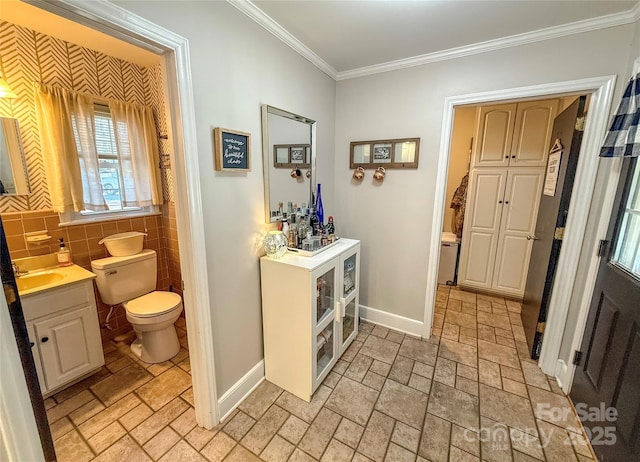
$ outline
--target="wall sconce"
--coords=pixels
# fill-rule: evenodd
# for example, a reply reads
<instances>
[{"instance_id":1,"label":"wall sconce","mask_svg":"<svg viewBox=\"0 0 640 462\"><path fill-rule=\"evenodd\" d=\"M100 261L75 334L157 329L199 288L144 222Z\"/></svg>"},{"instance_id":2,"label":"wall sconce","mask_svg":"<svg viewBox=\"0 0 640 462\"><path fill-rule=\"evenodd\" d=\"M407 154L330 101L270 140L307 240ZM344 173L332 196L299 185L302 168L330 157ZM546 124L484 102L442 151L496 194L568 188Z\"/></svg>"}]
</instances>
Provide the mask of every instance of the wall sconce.
<instances>
[{"instance_id":1,"label":"wall sconce","mask_svg":"<svg viewBox=\"0 0 640 462\"><path fill-rule=\"evenodd\" d=\"M363 167L361 166L360 166L356 168L353 173L353 179L357 181L362 181L364 177L365 171Z\"/></svg>"},{"instance_id":2,"label":"wall sconce","mask_svg":"<svg viewBox=\"0 0 640 462\"><path fill-rule=\"evenodd\" d=\"M309 169L307 170L305 175L307 179L310 179L311 177L311 170Z\"/></svg>"},{"instance_id":3,"label":"wall sconce","mask_svg":"<svg viewBox=\"0 0 640 462\"><path fill-rule=\"evenodd\" d=\"M17 96L13 91L5 80L1 77L0 78L0 98L14 99L18 97Z\"/></svg>"},{"instance_id":4,"label":"wall sconce","mask_svg":"<svg viewBox=\"0 0 640 462\"><path fill-rule=\"evenodd\" d=\"M380 166L374 172L373 177L376 181L383 182L384 179L386 174L386 171L384 167Z\"/></svg>"},{"instance_id":5,"label":"wall sconce","mask_svg":"<svg viewBox=\"0 0 640 462\"><path fill-rule=\"evenodd\" d=\"M290 176L295 179L297 179L302 176L302 173L300 169L292 169L290 173Z\"/></svg>"}]
</instances>

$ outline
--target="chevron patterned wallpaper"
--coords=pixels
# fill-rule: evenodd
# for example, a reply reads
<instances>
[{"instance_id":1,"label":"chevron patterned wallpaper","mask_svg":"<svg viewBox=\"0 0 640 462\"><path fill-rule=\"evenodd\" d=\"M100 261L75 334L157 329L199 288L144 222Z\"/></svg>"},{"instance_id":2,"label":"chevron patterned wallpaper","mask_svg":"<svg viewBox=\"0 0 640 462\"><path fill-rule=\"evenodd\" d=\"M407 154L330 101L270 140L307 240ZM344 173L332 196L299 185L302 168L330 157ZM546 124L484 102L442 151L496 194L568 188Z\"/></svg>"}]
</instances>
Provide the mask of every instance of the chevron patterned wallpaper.
<instances>
[{"instance_id":1,"label":"chevron patterned wallpaper","mask_svg":"<svg viewBox=\"0 0 640 462\"><path fill-rule=\"evenodd\" d=\"M0 99L0 116L18 118L32 191L30 196L0 197L0 213L21 211L51 209L42 156L38 128L35 112L33 83L38 81L93 95L147 105L153 107L158 133L167 135L167 125L161 65L147 68L27 29L4 21L0 21L0 73L19 97L12 100ZM168 140L160 139L159 146L163 168L163 192L165 201L173 202L173 187L168 154L169 150Z\"/></svg>"}]
</instances>

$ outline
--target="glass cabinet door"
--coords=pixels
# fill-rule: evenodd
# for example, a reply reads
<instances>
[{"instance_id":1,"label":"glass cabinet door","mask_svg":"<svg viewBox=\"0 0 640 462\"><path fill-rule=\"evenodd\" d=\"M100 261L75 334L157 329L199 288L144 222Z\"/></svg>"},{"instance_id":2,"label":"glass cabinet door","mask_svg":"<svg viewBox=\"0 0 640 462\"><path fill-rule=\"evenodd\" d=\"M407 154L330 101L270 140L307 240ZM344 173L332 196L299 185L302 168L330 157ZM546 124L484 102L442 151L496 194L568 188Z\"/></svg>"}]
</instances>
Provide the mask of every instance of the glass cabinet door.
<instances>
[{"instance_id":1,"label":"glass cabinet door","mask_svg":"<svg viewBox=\"0 0 640 462\"><path fill-rule=\"evenodd\" d=\"M342 343L346 342L353 333L356 327L356 298L353 298L350 303L346 304L344 316L342 319Z\"/></svg>"},{"instance_id":2,"label":"glass cabinet door","mask_svg":"<svg viewBox=\"0 0 640 462\"><path fill-rule=\"evenodd\" d=\"M340 270L340 282L341 286L340 303L341 311L340 315L339 338L338 346L342 353L355 337L358 328L359 278L359 248L357 247L347 252L341 257Z\"/></svg>"},{"instance_id":3,"label":"glass cabinet door","mask_svg":"<svg viewBox=\"0 0 640 462\"><path fill-rule=\"evenodd\" d=\"M316 366L316 379L319 378L332 362L335 356L334 345L334 322L330 322L316 337L316 351L317 349L316 358L317 363Z\"/></svg>"},{"instance_id":4,"label":"glass cabinet door","mask_svg":"<svg viewBox=\"0 0 640 462\"><path fill-rule=\"evenodd\" d=\"M335 308L336 296L335 280L336 268L332 267L316 279L316 324L319 325L327 316L331 316Z\"/></svg>"},{"instance_id":5,"label":"glass cabinet door","mask_svg":"<svg viewBox=\"0 0 640 462\"><path fill-rule=\"evenodd\" d=\"M357 253L354 254L345 259L343 263L343 293L342 298L346 298L354 292L357 288L356 286L357 282L357 267Z\"/></svg>"}]
</instances>

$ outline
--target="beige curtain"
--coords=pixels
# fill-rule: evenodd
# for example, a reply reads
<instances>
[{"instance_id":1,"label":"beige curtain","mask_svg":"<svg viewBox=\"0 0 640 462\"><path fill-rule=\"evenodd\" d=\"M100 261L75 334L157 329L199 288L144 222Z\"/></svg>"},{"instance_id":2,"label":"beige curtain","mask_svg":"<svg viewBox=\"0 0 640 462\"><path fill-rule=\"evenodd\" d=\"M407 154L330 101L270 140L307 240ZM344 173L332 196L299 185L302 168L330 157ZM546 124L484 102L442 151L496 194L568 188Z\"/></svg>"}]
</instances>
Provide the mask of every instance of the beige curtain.
<instances>
[{"instance_id":1,"label":"beige curtain","mask_svg":"<svg viewBox=\"0 0 640 462\"><path fill-rule=\"evenodd\" d=\"M109 107L113 121L118 154L124 186L122 198L124 207L141 207L153 205L159 205L163 202L159 164L159 155L157 143L157 135L153 117L152 109L141 105L110 100Z\"/></svg>"},{"instance_id":2,"label":"beige curtain","mask_svg":"<svg viewBox=\"0 0 640 462\"><path fill-rule=\"evenodd\" d=\"M64 89L36 83L35 100L36 112L39 122L41 142L48 187L53 208L57 213L88 210L98 211L107 209L102 190L99 171L99 164L95 140L93 99L89 96L83 95Z\"/></svg>"}]
</instances>

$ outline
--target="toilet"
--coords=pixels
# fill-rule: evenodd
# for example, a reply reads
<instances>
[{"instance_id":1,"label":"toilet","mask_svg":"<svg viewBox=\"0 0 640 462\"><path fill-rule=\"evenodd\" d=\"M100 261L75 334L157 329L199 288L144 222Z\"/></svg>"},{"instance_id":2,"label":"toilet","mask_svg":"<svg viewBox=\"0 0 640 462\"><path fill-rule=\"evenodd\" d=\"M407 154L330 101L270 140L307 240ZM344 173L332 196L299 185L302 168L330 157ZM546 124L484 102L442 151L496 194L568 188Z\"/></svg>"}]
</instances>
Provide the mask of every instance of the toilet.
<instances>
[{"instance_id":1,"label":"toilet","mask_svg":"<svg viewBox=\"0 0 640 462\"><path fill-rule=\"evenodd\" d=\"M125 256L113 256L92 261L90 266L97 277L96 282L101 297L104 303L110 305L122 304L126 311L127 320L132 324L137 337L130 349L143 361L149 363L161 363L171 358L179 352L180 346L174 324L183 309L181 297L175 293L155 290L157 277L157 253L150 249L144 249L137 254Z\"/></svg>"}]
</instances>

